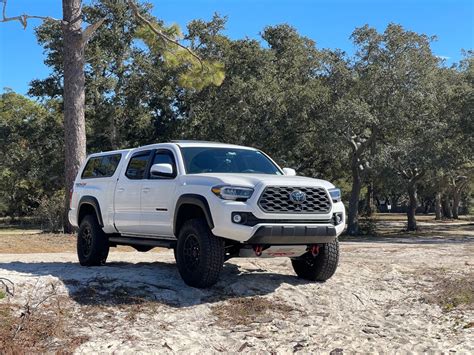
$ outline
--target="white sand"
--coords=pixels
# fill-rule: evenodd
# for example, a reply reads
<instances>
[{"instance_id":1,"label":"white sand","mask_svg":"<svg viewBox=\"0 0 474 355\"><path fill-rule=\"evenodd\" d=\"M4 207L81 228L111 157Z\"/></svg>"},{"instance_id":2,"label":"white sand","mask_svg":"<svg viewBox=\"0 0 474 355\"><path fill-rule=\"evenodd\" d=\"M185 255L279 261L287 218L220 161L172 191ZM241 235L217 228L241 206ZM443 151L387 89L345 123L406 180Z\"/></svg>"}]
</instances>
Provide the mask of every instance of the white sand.
<instances>
[{"instance_id":1,"label":"white sand","mask_svg":"<svg viewBox=\"0 0 474 355\"><path fill-rule=\"evenodd\" d=\"M464 325L474 321L474 312L466 310L444 312L437 306L423 301L424 289L432 287L431 277L418 272L429 269L453 275L465 273L474 267L474 239L458 243L389 243L347 242L341 243L341 256L339 269L334 277L325 283L309 283L295 278L288 258L266 259L234 259L226 263L220 282L211 290L200 290L187 287L179 277L171 251L161 253L111 252L106 267L80 268L73 253L0 255L0 277L5 277L15 282L16 294L10 301L23 304L27 298L39 299L50 290L51 284L57 285L57 294L71 295L83 286L97 287L99 292L113 291L123 287L144 292L152 302L142 307L136 305L107 306L107 294L94 302L108 307L90 309L83 301L73 298L69 301L73 316L70 325L76 333L89 335L91 339L75 350L80 353L101 352L129 353L134 352L179 352L194 353L226 351L261 352L329 352L336 349L361 352L428 351L455 351L465 353L474 353L474 328L463 329ZM226 326L213 315L212 308L232 298L260 296L293 306L295 310L283 315L279 313L263 315L254 324ZM132 306L136 311L130 319Z\"/></svg>"}]
</instances>

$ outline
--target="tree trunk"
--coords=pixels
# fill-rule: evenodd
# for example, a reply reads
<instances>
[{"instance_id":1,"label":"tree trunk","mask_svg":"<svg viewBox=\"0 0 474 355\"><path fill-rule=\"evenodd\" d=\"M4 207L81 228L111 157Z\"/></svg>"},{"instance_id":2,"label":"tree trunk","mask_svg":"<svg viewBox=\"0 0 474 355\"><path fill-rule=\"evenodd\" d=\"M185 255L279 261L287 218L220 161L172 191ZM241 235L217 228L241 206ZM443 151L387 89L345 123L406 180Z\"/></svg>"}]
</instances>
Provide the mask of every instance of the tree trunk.
<instances>
[{"instance_id":1,"label":"tree trunk","mask_svg":"<svg viewBox=\"0 0 474 355\"><path fill-rule=\"evenodd\" d=\"M441 197L441 193L439 192L437 192L435 198L435 219L437 220L441 220L442 218L442 214Z\"/></svg>"},{"instance_id":2,"label":"tree trunk","mask_svg":"<svg viewBox=\"0 0 474 355\"><path fill-rule=\"evenodd\" d=\"M452 217L452 212L450 204L449 197L446 195L442 200L442 208L444 217L451 219Z\"/></svg>"},{"instance_id":3,"label":"tree trunk","mask_svg":"<svg viewBox=\"0 0 474 355\"><path fill-rule=\"evenodd\" d=\"M63 20L67 23L63 25L63 43L64 57L63 61L64 69L64 91L63 95L64 107L65 154L65 213L64 228L65 232L71 232L72 228L67 219L67 214L69 207L70 191L72 190L74 181L80 166L86 158L86 139L84 110L85 106L85 86L84 63L84 44L82 36L82 17L81 0L63 0Z\"/></svg>"},{"instance_id":4,"label":"tree trunk","mask_svg":"<svg viewBox=\"0 0 474 355\"><path fill-rule=\"evenodd\" d=\"M398 206L399 202L401 196L399 195L392 195L390 198L390 202L392 209L391 207L391 212L399 212Z\"/></svg>"},{"instance_id":5,"label":"tree trunk","mask_svg":"<svg viewBox=\"0 0 474 355\"><path fill-rule=\"evenodd\" d=\"M370 181L367 185L366 204L366 212L367 216L371 216L373 215L375 211L374 196L374 186L373 181Z\"/></svg>"},{"instance_id":6,"label":"tree trunk","mask_svg":"<svg viewBox=\"0 0 474 355\"><path fill-rule=\"evenodd\" d=\"M432 201L430 200L426 200L424 203L424 212L422 213L426 214L429 214L431 209Z\"/></svg>"},{"instance_id":7,"label":"tree trunk","mask_svg":"<svg viewBox=\"0 0 474 355\"><path fill-rule=\"evenodd\" d=\"M407 210L407 220L408 218L407 229L409 231L416 231L417 229L416 217L417 201L417 189L416 182L410 182L408 186L407 190L409 197L409 204Z\"/></svg>"},{"instance_id":8,"label":"tree trunk","mask_svg":"<svg viewBox=\"0 0 474 355\"><path fill-rule=\"evenodd\" d=\"M359 198L362 185L360 173L358 165L356 159L354 158L355 161L352 162L352 178L353 180L351 193L349 202L348 215L348 226L347 233L350 235L357 235L359 231L358 216L359 202Z\"/></svg>"},{"instance_id":9,"label":"tree trunk","mask_svg":"<svg viewBox=\"0 0 474 355\"><path fill-rule=\"evenodd\" d=\"M459 207L461 194L459 194L455 192L453 199L452 211L452 215L454 219L459 219Z\"/></svg>"}]
</instances>

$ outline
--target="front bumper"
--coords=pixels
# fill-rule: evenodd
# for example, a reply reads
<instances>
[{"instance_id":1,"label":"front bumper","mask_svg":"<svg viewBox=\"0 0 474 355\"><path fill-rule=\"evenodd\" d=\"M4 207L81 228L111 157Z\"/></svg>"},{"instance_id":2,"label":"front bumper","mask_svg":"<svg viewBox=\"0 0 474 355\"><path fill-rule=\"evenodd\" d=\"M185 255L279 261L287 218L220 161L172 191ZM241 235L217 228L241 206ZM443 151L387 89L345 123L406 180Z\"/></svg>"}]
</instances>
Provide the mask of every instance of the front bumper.
<instances>
[{"instance_id":1,"label":"front bumper","mask_svg":"<svg viewBox=\"0 0 474 355\"><path fill-rule=\"evenodd\" d=\"M268 225L259 227L255 233L246 243L258 245L303 245L323 243L328 243L334 241L337 235L337 232L335 226L308 226L300 225L296 226L280 225Z\"/></svg>"}]
</instances>

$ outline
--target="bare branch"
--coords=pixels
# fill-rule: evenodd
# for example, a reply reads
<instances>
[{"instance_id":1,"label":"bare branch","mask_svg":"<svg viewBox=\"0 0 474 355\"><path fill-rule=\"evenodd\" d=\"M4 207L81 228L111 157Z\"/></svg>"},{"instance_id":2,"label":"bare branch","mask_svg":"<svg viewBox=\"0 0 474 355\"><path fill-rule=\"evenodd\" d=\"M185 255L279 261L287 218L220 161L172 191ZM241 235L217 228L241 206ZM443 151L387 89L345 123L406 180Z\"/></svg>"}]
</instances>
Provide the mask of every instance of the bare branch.
<instances>
[{"instance_id":1,"label":"bare branch","mask_svg":"<svg viewBox=\"0 0 474 355\"><path fill-rule=\"evenodd\" d=\"M350 144L354 152L357 152L358 146L356 140L358 136L356 135L351 135L351 131L350 133L349 130L344 131L340 130L338 132L342 137L342 138L346 140L346 142Z\"/></svg>"},{"instance_id":2,"label":"bare branch","mask_svg":"<svg viewBox=\"0 0 474 355\"><path fill-rule=\"evenodd\" d=\"M410 179L410 177L408 173L406 172L407 171L399 167L398 169L401 175L406 179Z\"/></svg>"},{"instance_id":3,"label":"bare branch","mask_svg":"<svg viewBox=\"0 0 474 355\"><path fill-rule=\"evenodd\" d=\"M415 181L417 181L424 177L425 173L425 170L418 170L415 175L414 178Z\"/></svg>"},{"instance_id":4,"label":"bare branch","mask_svg":"<svg viewBox=\"0 0 474 355\"><path fill-rule=\"evenodd\" d=\"M2 13L2 19L0 19L0 22L19 21L22 25L25 30L26 28L28 19L40 19L44 21L51 21L63 23L65 21L58 19L47 16L40 16L23 14L18 16L12 17L7 17L6 15L6 11L7 1L9 0L0 0L3 4Z\"/></svg>"},{"instance_id":5,"label":"bare branch","mask_svg":"<svg viewBox=\"0 0 474 355\"><path fill-rule=\"evenodd\" d=\"M3 284L6 293L11 296L14 296L14 283L10 280L6 278L0 277L0 284Z\"/></svg>"},{"instance_id":6,"label":"bare branch","mask_svg":"<svg viewBox=\"0 0 474 355\"><path fill-rule=\"evenodd\" d=\"M142 23L146 24L151 31L166 41L172 43L181 48L185 50L195 58L199 61L202 70L204 68L203 63L201 58L189 48L183 45L176 40L173 39L157 29L151 22L141 15L137 6L133 0L127 0L128 3L134 14Z\"/></svg>"},{"instance_id":7,"label":"bare branch","mask_svg":"<svg viewBox=\"0 0 474 355\"><path fill-rule=\"evenodd\" d=\"M86 27L82 34L82 40L84 44L92 37L99 27L103 24L106 19L106 17L104 17L97 21L97 22Z\"/></svg>"},{"instance_id":8,"label":"bare branch","mask_svg":"<svg viewBox=\"0 0 474 355\"><path fill-rule=\"evenodd\" d=\"M350 137L349 139L348 137L348 140L352 147L354 152L357 152L359 147L356 142L354 138Z\"/></svg>"}]
</instances>

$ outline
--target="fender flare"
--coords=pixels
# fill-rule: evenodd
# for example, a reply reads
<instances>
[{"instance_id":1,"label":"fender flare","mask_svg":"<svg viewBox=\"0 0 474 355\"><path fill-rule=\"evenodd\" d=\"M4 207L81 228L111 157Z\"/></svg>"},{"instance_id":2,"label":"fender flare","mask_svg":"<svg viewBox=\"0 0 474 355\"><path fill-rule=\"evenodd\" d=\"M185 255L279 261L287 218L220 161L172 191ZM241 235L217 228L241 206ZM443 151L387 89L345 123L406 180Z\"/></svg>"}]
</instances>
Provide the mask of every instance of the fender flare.
<instances>
[{"instance_id":1,"label":"fender flare","mask_svg":"<svg viewBox=\"0 0 474 355\"><path fill-rule=\"evenodd\" d=\"M214 228L214 225L211 212L209 206L207 199L204 196L196 194L183 194L177 200L174 212L173 227L173 232L176 236L177 219L179 211L181 206L185 204L198 206L203 212L205 216L208 225L211 230Z\"/></svg>"},{"instance_id":2,"label":"fender flare","mask_svg":"<svg viewBox=\"0 0 474 355\"><path fill-rule=\"evenodd\" d=\"M79 224L79 217L81 209L82 206L88 204L86 205L91 205L94 209L96 214L97 220L100 226L102 227L104 226L101 212L99 203L97 199L95 197L86 195L81 198L78 205L77 214L77 220Z\"/></svg>"}]
</instances>

